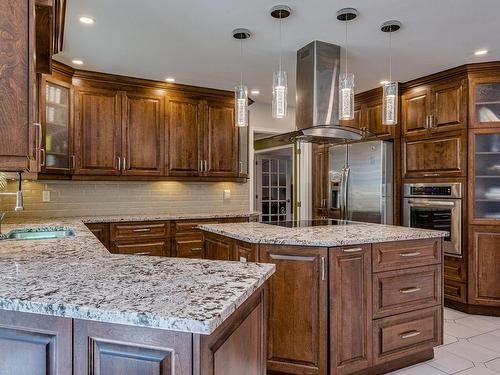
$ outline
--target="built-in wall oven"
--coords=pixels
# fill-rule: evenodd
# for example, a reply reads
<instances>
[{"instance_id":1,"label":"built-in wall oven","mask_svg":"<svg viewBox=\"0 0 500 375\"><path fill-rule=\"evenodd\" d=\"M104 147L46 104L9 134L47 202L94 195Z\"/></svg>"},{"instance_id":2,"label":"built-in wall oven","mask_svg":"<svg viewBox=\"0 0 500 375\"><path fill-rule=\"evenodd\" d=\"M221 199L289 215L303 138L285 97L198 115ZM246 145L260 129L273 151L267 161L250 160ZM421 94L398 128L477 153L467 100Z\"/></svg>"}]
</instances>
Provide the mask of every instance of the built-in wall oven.
<instances>
[{"instance_id":1,"label":"built-in wall oven","mask_svg":"<svg viewBox=\"0 0 500 375\"><path fill-rule=\"evenodd\" d=\"M462 203L463 196L461 183L412 183L404 185L403 220L404 225L409 227L447 231L451 234L444 239L444 251L446 255L458 256L462 255Z\"/></svg>"}]
</instances>

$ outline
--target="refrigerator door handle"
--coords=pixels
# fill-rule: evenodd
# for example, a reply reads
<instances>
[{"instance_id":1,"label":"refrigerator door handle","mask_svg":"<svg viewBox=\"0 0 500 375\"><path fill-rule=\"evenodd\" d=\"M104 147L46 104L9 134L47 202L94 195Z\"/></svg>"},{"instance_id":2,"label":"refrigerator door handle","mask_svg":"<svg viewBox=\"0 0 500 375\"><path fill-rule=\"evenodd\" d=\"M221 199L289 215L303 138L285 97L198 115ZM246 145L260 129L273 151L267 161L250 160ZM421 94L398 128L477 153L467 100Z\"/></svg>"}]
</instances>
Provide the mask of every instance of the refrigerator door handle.
<instances>
[{"instance_id":1,"label":"refrigerator door handle","mask_svg":"<svg viewBox=\"0 0 500 375\"><path fill-rule=\"evenodd\" d=\"M344 188L345 170L345 166L343 166L341 171L341 175L339 187L339 197L340 215L340 219L343 220L344 220L344 213L345 209L344 204Z\"/></svg>"},{"instance_id":2,"label":"refrigerator door handle","mask_svg":"<svg viewBox=\"0 0 500 375\"><path fill-rule=\"evenodd\" d=\"M348 182L350 171L350 167L346 166L344 169L344 180L343 193L343 197L344 203L343 201L344 211L344 216L343 220L348 220L348 210L347 206L348 204L347 200L348 186Z\"/></svg>"}]
</instances>

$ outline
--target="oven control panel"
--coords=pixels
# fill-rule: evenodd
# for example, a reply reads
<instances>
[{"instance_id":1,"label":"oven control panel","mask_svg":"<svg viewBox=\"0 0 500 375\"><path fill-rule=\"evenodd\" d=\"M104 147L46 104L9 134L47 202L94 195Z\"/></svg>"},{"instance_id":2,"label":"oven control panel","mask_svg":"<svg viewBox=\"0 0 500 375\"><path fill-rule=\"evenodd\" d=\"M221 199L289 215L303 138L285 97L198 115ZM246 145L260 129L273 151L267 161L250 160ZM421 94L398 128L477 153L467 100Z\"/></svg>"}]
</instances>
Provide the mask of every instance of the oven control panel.
<instances>
[{"instance_id":1,"label":"oven control panel","mask_svg":"<svg viewBox=\"0 0 500 375\"><path fill-rule=\"evenodd\" d=\"M441 198L462 198L462 184L458 183L414 183L410 184L404 184L404 197L418 197Z\"/></svg>"},{"instance_id":2,"label":"oven control panel","mask_svg":"<svg viewBox=\"0 0 500 375\"><path fill-rule=\"evenodd\" d=\"M410 194L413 196L419 196L423 195L430 196L451 196L452 194L452 190L451 186L412 186L410 189Z\"/></svg>"}]
</instances>

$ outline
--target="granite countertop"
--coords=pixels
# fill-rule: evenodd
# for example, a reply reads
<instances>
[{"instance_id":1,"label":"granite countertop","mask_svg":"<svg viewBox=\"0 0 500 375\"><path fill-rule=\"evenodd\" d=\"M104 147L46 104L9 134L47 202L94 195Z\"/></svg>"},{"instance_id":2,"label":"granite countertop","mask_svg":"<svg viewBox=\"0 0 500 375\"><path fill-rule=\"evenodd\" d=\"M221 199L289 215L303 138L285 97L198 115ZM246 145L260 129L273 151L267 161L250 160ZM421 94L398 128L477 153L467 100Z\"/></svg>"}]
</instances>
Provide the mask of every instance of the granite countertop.
<instances>
[{"instance_id":1,"label":"granite countertop","mask_svg":"<svg viewBox=\"0 0 500 375\"><path fill-rule=\"evenodd\" d=\"M449 232L411 228L398 226L353 222L348 225L338 225L292 228L251 222L249 223L207 224L199 225L200 229L250 243L261 244L330 247L396 241L445 237Z\"/></svg>"},{"instance_id":2,"label":"granite countertop","mask_svg":"<svg viewBox=\"0 0 500 375\"><path fill-rule=\"evenodd\" d=\"M22 227L32 228L51 226L71 227L75 232L75 237L46 240L30 241L0 240L0 309L148 327L202 334L210 334L224 321L271 276L275 269L273 265L265 264L122 255L110 254L78 218L39 221L35 224L3 225L3 232Z\"/></svg>"}]
</instances>

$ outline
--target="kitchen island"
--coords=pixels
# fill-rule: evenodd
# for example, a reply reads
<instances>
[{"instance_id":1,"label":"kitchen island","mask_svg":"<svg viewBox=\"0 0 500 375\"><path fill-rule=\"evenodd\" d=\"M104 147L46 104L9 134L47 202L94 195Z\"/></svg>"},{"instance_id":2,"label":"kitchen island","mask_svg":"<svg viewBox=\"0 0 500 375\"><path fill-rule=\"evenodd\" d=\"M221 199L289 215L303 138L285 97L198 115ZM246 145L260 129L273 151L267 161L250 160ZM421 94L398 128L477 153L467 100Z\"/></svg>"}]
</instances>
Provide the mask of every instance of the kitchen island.
<instances>
[{"instance_id":1,"label":"kitchen island","mask_svg":"<svg viewBox=\"0 0 500 375\"><path fill-rule=\"evenodd\" d=\"M276 264L276 272L270 280L269 294L267 368L270 373L301 374L378 374L404 367L432 358L434 347L442 343L443 281L442 258L442 239L448 232L352 222L331 221L325 226L321 221L312 226L308 225L296 227L297 223L286 223L280 226L257 223L244 223L203 225L206 256L215 259L236 259Z\"/></svg>"},{"instance_id":2,"label":"kitchen island","mask_svg":"<svg viewBox=\"0 0 500 375\"><path fill-rule=\"evenodd\" d=\"M265 334L265 283L275 270L273 265L157 257L133 256L110 254L80 220L65 219L53 221L41 221L36 224L5 225L2 231L25 227L35 231L42 227L69 228L75 231L75 236L56 239L33 241L0 240L0 373L21 375L46 374L70 375L107 374L228 374L240 373L262 375L265 370L264 352Z\"/></svg>"}]
</instances>

